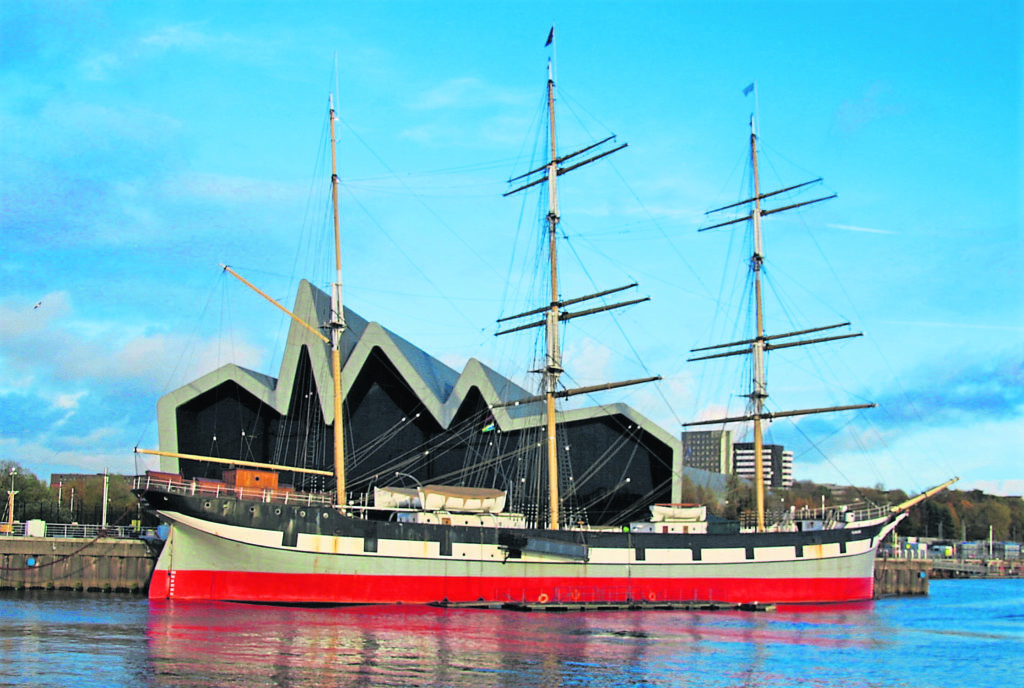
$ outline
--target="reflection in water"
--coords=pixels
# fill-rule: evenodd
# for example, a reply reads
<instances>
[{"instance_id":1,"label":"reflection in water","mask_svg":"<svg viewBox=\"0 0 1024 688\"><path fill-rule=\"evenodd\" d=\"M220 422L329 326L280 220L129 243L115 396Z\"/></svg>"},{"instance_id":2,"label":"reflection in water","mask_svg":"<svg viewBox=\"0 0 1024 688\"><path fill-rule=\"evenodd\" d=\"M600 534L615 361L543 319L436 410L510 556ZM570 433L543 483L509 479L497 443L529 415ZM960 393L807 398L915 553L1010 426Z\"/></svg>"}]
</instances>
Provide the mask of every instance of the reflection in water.
<instances>
[{"instance_id":1,"label":"reflection in water","mask_svg":"<svg viewBox=\"0 0 1024 688\"><path fill-rule=\"evenodd\" d=\"M769 676L768 684L784 684L805 674L807 662L823 648L854 648L872 645L872 610L833 611L827 614L756 614L729 612L660 612L526 613L491 610L448 610L416 606L386 606L307 609L219 603L153 602L146 629L152 683L159 686L232 685L324 686L411 685L457 686L518 685L571 686L636 685L752 685Z\"/></svg>"}]
</instances>

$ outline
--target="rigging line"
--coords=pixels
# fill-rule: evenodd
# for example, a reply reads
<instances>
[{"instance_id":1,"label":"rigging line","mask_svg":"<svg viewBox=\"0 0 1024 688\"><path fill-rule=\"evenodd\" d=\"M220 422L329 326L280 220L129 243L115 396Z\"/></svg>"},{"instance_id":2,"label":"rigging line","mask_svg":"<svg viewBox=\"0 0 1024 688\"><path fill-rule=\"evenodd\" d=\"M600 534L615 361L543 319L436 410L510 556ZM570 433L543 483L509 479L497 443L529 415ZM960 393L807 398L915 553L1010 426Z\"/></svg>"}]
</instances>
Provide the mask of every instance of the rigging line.
<instances>
[{"instance_id":1,"label":"rigging line","mask_svg":"<svg viewBox=\"0 0 1024 688\"><path fill-rule=\"evenodd\" d=\"M685 267L695 278L708 297L714 299L714 295L698 273L650 210L643 202L636 191L628 182L617 166L613 162L609 162L609 166L619 178L637 203Z\"/></svg>"},{"instance_id":2,"label":"rigging line","mask_svg":"<svg viewBox=\"0 0 1024 688\"><path fill-rule=\"evenodd\" d=\"M634 362L638 363L647 375L651 374L650 370L643 361L641 356L624 329L617 314L613 311L609 311L610 317L632 353L635 357ZM569 248L575 258L580 268L586 276L590 283L592 288L597 289L596 281L586 267L575 247L573 242L568 240L564 242ZM603 297L599 300L603 305L607 305L608 300ZM679 421L679 417L669 405L669 409Z\"/></svg>"},{"instance_id":3,"label":"rigging line","mask_svg":"<svg viewBox=\"0 0 1024 688\"><path fill-rule=\"evenodd\" d=\"M603 468L626 442L630 438L621 434L615 441L608 445L599 457L591 463L575 482L574 489L578 491Z\"/></svg>"},{"instance_id":4,"label":"rigging line","mask_svg":"<svg viewBox=\"0 0 1024 688\"><path fill-rule=\"evenodd\" d=\"M421 269L419 265L384 228L368 210L359 199L350 194L349 198L361 208L369 220L388 240L392 245L423 278L448 304L451 308L469 323L475 327L475 323L466 313L462 311L452 299L448 298L433 280Z\"/></svg>"},{"instance_id":5,"label":"rigging line","mask_svg":"<svg viewBox=\"0 0 1024 688\"><path fill-rule=\"evenodd\" d=\"M514 451L499 455L487 460L486 466L496 465L525 452L535 449L533 446L528 446L524 447L517 447ZM444 481L453 478L457 478L463 474L462 469L456 469L447 473L437 475L432 478L433 481Z\"/></svg>"},{"instance_id":6,"label":"rigging line","mask_svg":"<svg viewBox=\"0 0 1024 688\"><path fill-rule=\"evenodd\" d=\"M580 510L585 513L602 500L606 499L622 488L631 483L631 482L628 478L622 480L618 483L610 488L598 494L582 505L580 506Z\"/></svg>"},{"instance_id":7,"label":"rigging line","mask_svg":"<svg viewBox=\"0 0 1024 688\"><path fill-rule=\"evenodd\" d=\"M533 146L528 169L534 169L546 147L549 131L543 126L547 111L547 97L545 88L544 96L539 100L532 127L520 151L519 159L522 159L522 151L526 146L526 142L532 142ZM533 222L524 223L527 204L532 197L537 205L535 217L540 218L546 216L541 207L546 196L546 188L538 194L521 194L520 208L507 275L511 276L518 261L521 246L537 246L531 242L526 242L521 239L526 223L532 226ZM506 279L504 286L499 317L506 315L509 301L509 286L524 287L524 280ZM535 283L539 271L539 258L535 254L533 267L524 273L534 276ZM515 303L519 302L523 292L519 291ZM514 176L515 172L508 174L509 179ZM529 295L532 303L533 294ZM539 293L539 289L533 290Z\"/></svg>"},{"instance_id":8,"label":"rigging line","mask_svg":"<svg viewBox=\"0 0 1024 688\"><path fill-rule=\"evenodd\" d=\"M627 441L635 438L624 436L620 436L616 441L605 450L601 456L574 483L572 491L567 496L573 496L580 492L586 484L602 469L607 465L618 451L625 446ZM620 478L627 477L628 471L639 448L638 442L633 447L628 460L626 461L620 474Z\"/></svg>"},{"instance_id":9,"label":"rigging line","mask_svg":"<svg viewBox=\"0 0 1024 688\"><path fill-rule=\"evenodd\" d=\"M421 195L412 190L405 182L348 123L336 113L336 117L350 132L414 199L444 228L468 249L477 259L480 263L489 269L500 278L500 273L482 256L476 250L471 244L451 227L433 208L428 205Z\"/></svg>"},{"instance_id":10,"label":"rigging line","mask_svg":"<svg viewBox=\"0 0 1024 688\"><path fill-rule=\"evenodd\" d=\"M632 517L641 515L643 511L657 495L670 486L671 479L667 479L654 486L648 491L638 496L636 500L629 504L611 517L610 522L614 523L623 522L628 522Z\"/></svg>"},{"instance_id":11,"label":"rigging line","mask_svg":"<svg viewBox=\"0 0 1024 688\"><path fill-rule=\"evenodd\" d=\"M191 319L191 331L185 339L185 345L180 347L175 363L169 370L160 389L160 397L169 392L172 383L187 365L194 365L196 358L196 347L199 336L200 325L206 318L211 306L215 294L220 291L216 288L220 283L221 271L217 271L206 288L202 290L206 295L206 299L203 303L197 318ZM143 426L136 441L135 446L143 445L143 439L157 420L154 414ZM172 327L170 332L181 332L182 327ZM140 454L136 454L136 465L138 462ZM178 321L185 320L184 315ZM186 365L186 358L191 359Z\"/></svg>"},{"instance_id":12,"label":"rigging line","mask_svg":"<svg viewBox=\"0 0 1024 688\"><path fill-rule=\"evenodd\" d=\"M877 340L872 337L868 337L873 347L883 363L889 374L888 380L895 383L900 392L903 403L912 411L919 421L923 421L925 417L916 404L914 398L906 389L896 371L885 355ZM851 298L844 284L840 279L826 253L819 243L814 232L808 232L813 243L825 262L826 266L839 286L853 313L858 321L865 320ZM944 452L937 452L943 457L939 459L947 468L946 473L955 473L955 471L949 471ZM920 476L905 474L914 482L911 484L919 484Z\"/></svg>"},{"instance_id":13,"label":"rigging line","mask_svg":"<svg viewBox=\"0 0 1024 688\"><path fill-rule=\"evenodd\" d=\"M448 167L408 172L403 175L406 178L448 176L456 173L482 171L496 169L500 166L507 167L509 163L519 160L514 158L501 159ZM386 175L353 177L348 178L349 183L364 183L393 180L393 174ZM484 182L473 184L480 187ZM449 187L453 188L463 188L461 187Z\"/></svg>"},{"instance_id":14,"label":"rigging line","mask_svg":"<svg viewBox=\"0 0 1024 688\"><path fill-rule=\"evenodd\" d=\"M439 455L443 456L449 449L445 446L462 439L466 429L471 424L479 424L482 419L482 414L478 417L472 417L455 428L455 432L446 432L441 442L434 444L429 440L406 453L398 456L390 463L375 465L372 472L377 474L403 467L407 468L418 461L429 460L434 461ZM365 473L355 478L356 483L369 474ZM410 421L416 420L414 416Z\"/></svg>"},{"instance_id":15,"label":"rigging line","mask_svg":"<svg viewBox=\"0 0 1024 688\"><path fill-rule=\"evenodd\" d=\"M409 413L383 432L363 444L351 454L353 468L371 457L381 449L404 429L417 420L423 411L419 411L415 413Z\"/></svg>"},{"instance_id":16,"label":"rigging line","mask_svg":"<svg viewBox=\"0 0 1024 688\"><path fill-rule=\"evenodd\" d=\"M584 106L582 102L575 99L571 92L566 90L564 86L559 85L558 89L559 97L559 101L564 109L569 111L588 139L597 139L598 137L593 136L589 128L577 110L577 108L589 117L599 127L610 133L611 129L603 124L598 117L594 115Z\"/></svg>"},{"instance_id":17,"label":"rigging line","mask_svg":"<svg viewBox=\"0 0 1024 688\"><path fill-rule=\"evenodd\" d=\"M792 426L819 455L836 471L849 486L856 488L853 483L831 459L821 450L820 446L809 437L798 424L794 422ZM842 429L843 426L835 430L834 435L839 433Z\"/></svg>"},{"instance_id":18,"label":"rigging line","mask_svg":"<svg viewBox=\"0 0 1024 688\"><path fill-rule=\"evenodd\" d=\"M782 178L775 166L773 158L778 157L790 165L809 177L816 177L816 173L812 172L793 160L789 158L782 152L776 149L771 145L766 143L759 133L758 137L759 151L759 160L763 160L767 166L771 169L775 176L777 182L781 183ZM831 187L826 184L824 186L831 191Z\"/></svg>"}]
</instances>

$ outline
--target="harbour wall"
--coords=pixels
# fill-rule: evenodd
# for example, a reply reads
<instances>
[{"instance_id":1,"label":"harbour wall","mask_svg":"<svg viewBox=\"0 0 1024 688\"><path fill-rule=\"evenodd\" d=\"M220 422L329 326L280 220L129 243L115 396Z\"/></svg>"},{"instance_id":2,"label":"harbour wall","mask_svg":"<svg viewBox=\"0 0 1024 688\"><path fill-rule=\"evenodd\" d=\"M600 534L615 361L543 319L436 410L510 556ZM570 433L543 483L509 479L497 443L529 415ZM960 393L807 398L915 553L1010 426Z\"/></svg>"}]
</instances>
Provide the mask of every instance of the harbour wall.
<instances>
[{"instance_id":1,"label":"harbour wall","mask_svg":"<svg viewBox=\"0 0 1024 688\"><path fill-rule=\"evenodd\" d=\"M875 572L874 599L897 596L929 595L929 583L932 565L930 560L924 559L900 559L880 558L875 561Z\"/></svg>"},{"instance_id":2,"label":"harbour wall","mask_svg":"<svg viewBox=\"0 0 1024 688\"><path fill-rule=\"evenodd\" d=\"M21 537L0 537L0 589L53 589L140 593L145 593L155 562L154 556L144 541L103 537L88 538Z\"/></svg>"}]
</instances>

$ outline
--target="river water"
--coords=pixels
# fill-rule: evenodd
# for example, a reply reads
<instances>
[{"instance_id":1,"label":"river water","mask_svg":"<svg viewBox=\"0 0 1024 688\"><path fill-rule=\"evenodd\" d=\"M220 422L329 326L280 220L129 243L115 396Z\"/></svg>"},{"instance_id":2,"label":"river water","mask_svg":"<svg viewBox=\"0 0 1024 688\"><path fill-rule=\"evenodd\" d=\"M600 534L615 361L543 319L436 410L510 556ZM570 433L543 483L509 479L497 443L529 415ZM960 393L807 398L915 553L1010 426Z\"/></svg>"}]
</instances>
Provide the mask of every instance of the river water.
<instances>
[{"instance_id":1,"label":"river water","mask_svg":"<svg viewBox=\"0 0 1024 688\"><path fill-rule=\"evenodd\" d=\"M1020 685L1024 671L1024 580L932 581L930 597L890 599L861 605L763 613L670 611L559 613L437 609L411 606L324 608L289 608L219 603L152 603L140 597L96 593L0 592L0 685L84 687L95 686L568 686L1001 686Z\"/></svg>"}]
</instances>

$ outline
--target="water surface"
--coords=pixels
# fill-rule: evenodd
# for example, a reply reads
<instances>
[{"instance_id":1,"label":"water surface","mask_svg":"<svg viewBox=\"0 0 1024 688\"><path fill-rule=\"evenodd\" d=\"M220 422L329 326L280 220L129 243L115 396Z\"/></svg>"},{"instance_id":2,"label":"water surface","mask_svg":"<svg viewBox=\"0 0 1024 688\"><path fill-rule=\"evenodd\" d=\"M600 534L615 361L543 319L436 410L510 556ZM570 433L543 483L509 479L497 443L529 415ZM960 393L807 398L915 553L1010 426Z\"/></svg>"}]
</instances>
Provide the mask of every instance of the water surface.
<instances>
[{"instance_id":1,"label":"water surface","mask_svg":"<svg viewBox=\"0 0 1024 688\"><path fill-rule=\"evenodd\" d=\"M766 613L649 611L645 612L531 613L395 606L306 609L219 603L155 603L132 596L52 592L0 593L0 684L43 686L407 686L955 686L1018 685L1024 658L1024 580L952 581L932 581L932 596L812 610L782 610Z\"/></svg>"}]
</instances>

